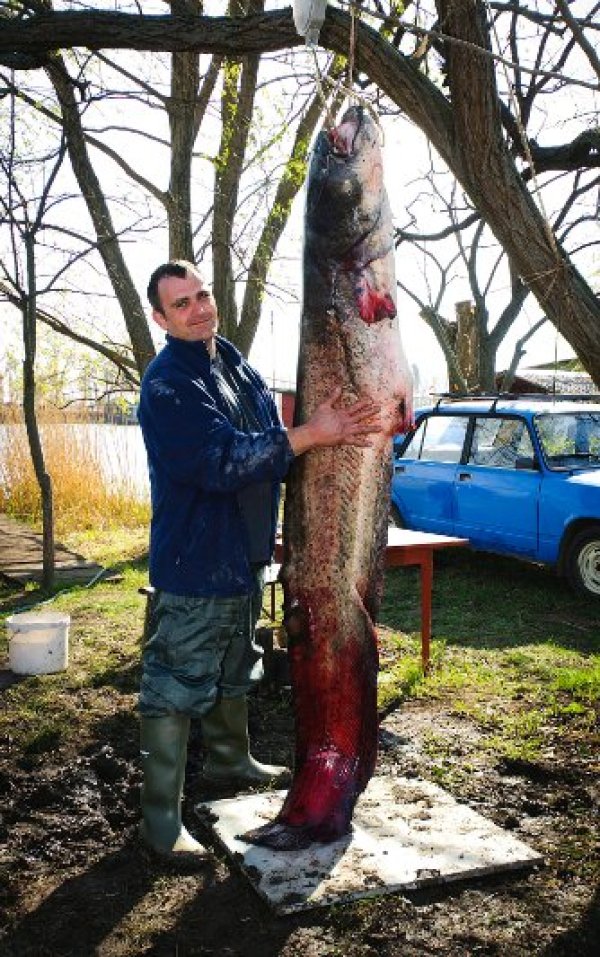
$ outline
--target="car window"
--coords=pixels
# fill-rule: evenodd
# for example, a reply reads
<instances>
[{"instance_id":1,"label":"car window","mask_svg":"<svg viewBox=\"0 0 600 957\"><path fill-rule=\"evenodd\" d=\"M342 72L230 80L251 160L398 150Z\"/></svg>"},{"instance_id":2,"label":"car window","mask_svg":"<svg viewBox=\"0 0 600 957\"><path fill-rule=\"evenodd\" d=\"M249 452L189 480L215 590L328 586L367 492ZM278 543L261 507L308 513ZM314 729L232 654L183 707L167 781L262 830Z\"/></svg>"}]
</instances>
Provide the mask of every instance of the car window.
<instances>
[{"instance_id":1,"label":"car window","mask_svg":"<svg viewBox=\"0 0 600 957\"><path fill-rule=\"evenodd\" d=\"M432 415L425 418L420 424L414 435L402 454L402 458L451 463L456 463L460 461L469 417L463 416L438 416Z\"/></svg>"},{"instance_id":2,"label":"car window","mask_svg":"<svg viewBox=\"0 0 600 957\"><path fill-rule=\"evenodd\" d=\"M536 424L545 458L551 468L574 468L597 467L600 463L600 413L588 410L574 413L539 414L536 418Z\"/></svg>"},{"instance_id":3,"label":"car window","mask_svg":"<svg viewBox=\"0 0 600 957\"><path fill-rule=\"evenodd\" d=\"M525 421L521 419L496 417L476 418L470 453L468 460L469 464L500 468L515 468L517 459L525 457L533 459L534 455L533 445Z\"/></svg>"}]
</instances>

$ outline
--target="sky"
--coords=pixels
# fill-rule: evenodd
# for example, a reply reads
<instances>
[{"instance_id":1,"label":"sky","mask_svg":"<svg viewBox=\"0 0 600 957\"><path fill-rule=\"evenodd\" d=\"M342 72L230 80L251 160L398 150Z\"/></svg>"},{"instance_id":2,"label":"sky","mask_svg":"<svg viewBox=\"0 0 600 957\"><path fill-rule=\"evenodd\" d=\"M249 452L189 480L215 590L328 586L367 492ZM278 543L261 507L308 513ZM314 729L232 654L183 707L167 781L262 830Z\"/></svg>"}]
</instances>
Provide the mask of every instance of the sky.
<instances>
[{"instance_id":1,"label":"sky","mask_svg":"<svg viewBox=\"0 0 600 957\"><path fill-rule=\"evenodd\" d=\"M439 208L434 210L435 201L423 198L424 189L420 180L431 167L432 152L424 134L405 117L383 117L386 186L389 194L395 225L406 225L408 212L417 212L417 226L424 230L441 226ZM403 347L416 378L419 392L441 391L447 388L447 369L443 354L431 329L419 316L419 309L412 299L398 289L398 311ZM251 356L266 378L293 378L298 345L298 307L284 310L279 303L267 303ZM540 146L566 141L581 131L580 114L583 110L581 88L566 89L561 101L551 98L551 114L541 112L532 121L532 132ZM550 323L545 323L527 343L521 366L552 365L555 361L573 357L573 350ZM516 343L540 318L541 310L534 297L530 296L497 353L497 370L504 370L510 365ZM435 295L437 276L430 264L406 244L399 247L396 256L396 276L418 278L422 293L428 285ZM292 221L282 243L282 252L297 260L290 267L290 280L301 297L301 262L303 193L296 201ZM464 268L456 270L441 311L448 318L453 318L454 303L473 299ZM493 324L506 304L510 280L506 269L499 273L486 300ZM563 201L564 187L559 178L541 205L543 215L551 218ZM497 254L491 252L482 261L489 270ZM588 231L598 240L598 223ZM433 153L436 168L442 165ZM583 271L589 276L592 269Z\"/></svg>"}]
</instances>

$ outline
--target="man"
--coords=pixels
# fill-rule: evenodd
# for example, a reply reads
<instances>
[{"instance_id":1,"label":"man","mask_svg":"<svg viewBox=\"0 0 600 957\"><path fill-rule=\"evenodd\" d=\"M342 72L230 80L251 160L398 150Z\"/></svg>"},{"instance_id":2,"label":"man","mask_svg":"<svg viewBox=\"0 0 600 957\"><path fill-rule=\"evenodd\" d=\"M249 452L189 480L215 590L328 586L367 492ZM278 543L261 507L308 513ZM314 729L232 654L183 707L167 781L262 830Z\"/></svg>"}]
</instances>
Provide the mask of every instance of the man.
<instances>
[{"instance_id":1,"label":"man","mask_svg":"<svg viewBox=\"0 0 600 957\"><path fill-rule=\"evenodd\" d=\"M261 650L254 641L254 631L261 604L261 570L270 562L274 547L280 484L295 456L315 447L345 444L368 446L370 433L379 431L377 407L365 399L343 409L336 407L340 392L321 405L305 424L285 431L266 385L230 342L217 335L218 319L215 301L195 266L185 261L174 261L158 267L149 279L148 292L153 318L167 334L166 345L145 371L138 415L148 455L153 510L150 547L150 583L156 588L152 633L143 653L140 703L143 771L141 836L149 846L164 855L205 855L205 851L180 822L190 717L199 717L208 754L203 774L212 779L232 778L247 784L281 779L288 769L261 764L249 754L246 693L262 676Z\"/></svg>"}]
</instances>

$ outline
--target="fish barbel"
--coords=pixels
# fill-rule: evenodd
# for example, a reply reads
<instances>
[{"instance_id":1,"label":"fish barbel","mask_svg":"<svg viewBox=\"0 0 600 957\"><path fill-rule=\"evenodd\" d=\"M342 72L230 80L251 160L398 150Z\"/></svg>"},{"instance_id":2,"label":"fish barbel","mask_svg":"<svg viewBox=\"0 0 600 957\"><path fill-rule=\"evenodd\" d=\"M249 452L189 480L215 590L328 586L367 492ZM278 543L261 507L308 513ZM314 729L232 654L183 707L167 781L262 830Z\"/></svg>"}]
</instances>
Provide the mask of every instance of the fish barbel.
<instances>
[{"instance_id":1,"label":"fish barbel","mask_svg":"<svg viewBox=\"0 0 600 957\"><path fill-rule=\"evenodd\" d=\"M349 831L355 802L374 772L377 749L377 690L378 656L374 624L382 592L390 488L392 435L412 424L412 385L401 346L396 313L392 218L384 185L379 129L363 107L353 106L335 129L320 134L313 152L308 180L304 252L304 294L296 406L296 425L306 421L318 405L342 385L342 405L365 395L380 405L383 431L372 435L370 448L345 446L313 449L295 460L286 484L282 578L296 727L295 771L291 788L276 819L244 835L244 840L281 849L301 848L314 841L331 842Z\"/></svg>"}]
</instances>

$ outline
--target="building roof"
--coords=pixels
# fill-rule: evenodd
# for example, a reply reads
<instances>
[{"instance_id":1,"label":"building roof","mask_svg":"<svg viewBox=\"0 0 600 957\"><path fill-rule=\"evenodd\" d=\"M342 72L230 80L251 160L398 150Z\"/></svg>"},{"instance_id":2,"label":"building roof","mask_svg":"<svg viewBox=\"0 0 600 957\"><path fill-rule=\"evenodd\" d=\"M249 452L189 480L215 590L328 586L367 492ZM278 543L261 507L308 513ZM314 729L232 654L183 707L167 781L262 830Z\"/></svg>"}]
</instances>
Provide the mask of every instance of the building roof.
<instances>
[{"instance_id":1,"label":"building roof","mask_svg":"<svg viewBox=\"0 0 600 957\"><path fill-rule=\"evenodd\" d=\"M524 392L559 393L577 395L587 395L594 394L599 391L591 378L587 373L547 367L549 368L518 368L510 388L511 392ZM497 376L497 381L501 382L504 374L500 372Z\"/></svg>"}]
</instances>

